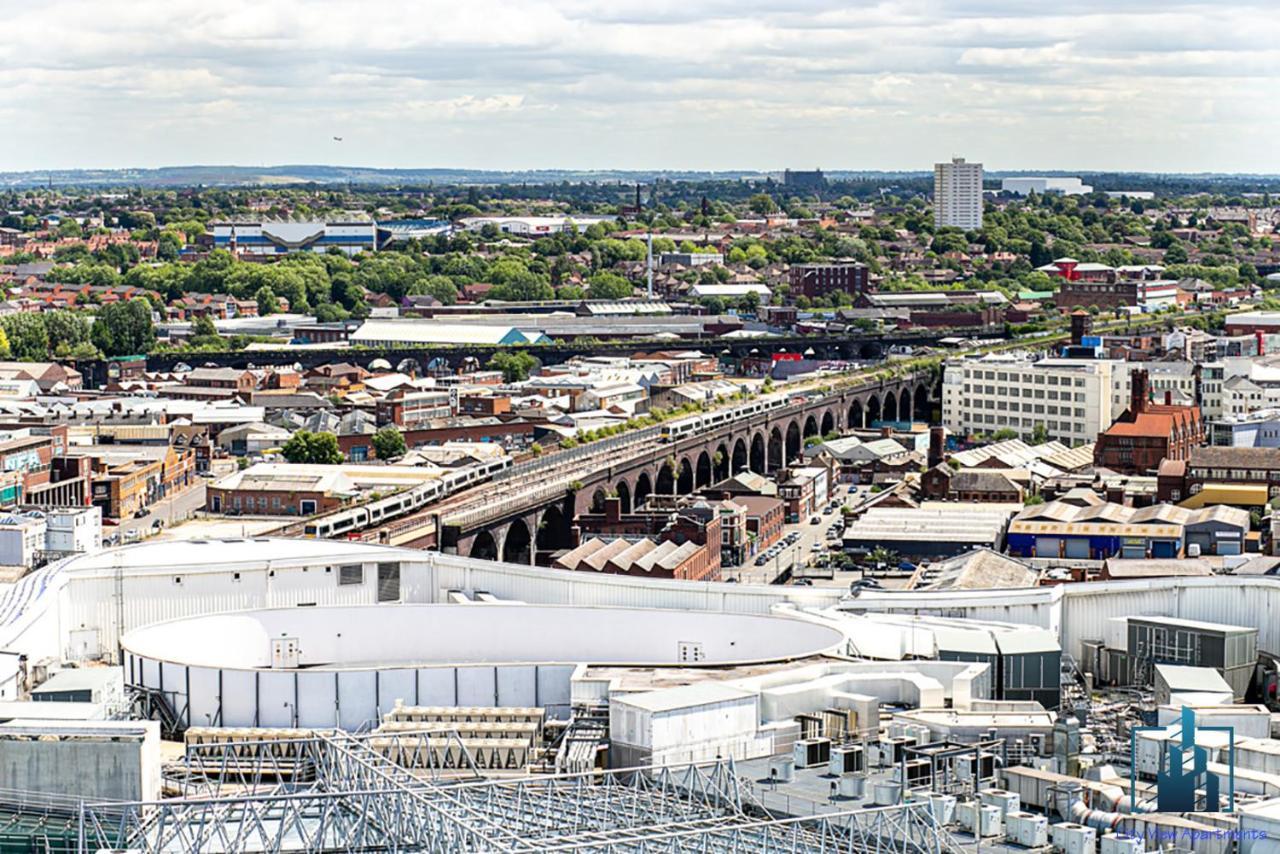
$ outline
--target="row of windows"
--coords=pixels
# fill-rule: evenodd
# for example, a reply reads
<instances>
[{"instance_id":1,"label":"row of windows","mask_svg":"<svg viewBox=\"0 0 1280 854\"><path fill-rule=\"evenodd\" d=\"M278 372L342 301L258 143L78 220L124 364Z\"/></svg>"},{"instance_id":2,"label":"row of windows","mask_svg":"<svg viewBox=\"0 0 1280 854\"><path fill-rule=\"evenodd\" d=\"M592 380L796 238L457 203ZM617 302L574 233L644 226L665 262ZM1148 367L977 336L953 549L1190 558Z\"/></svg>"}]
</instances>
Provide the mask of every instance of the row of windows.
<instances>
[{"instance_id":1,"label":"row of windows","mask_svg":"<svg viewBox=\"0 0 1280 854\"><path fill-rule=\"evenodd\" d=\"M1031 375L1029 380L1024 373L1010 373L1002 371L982 370L968 370L965 378L996 380L1003 382L1020 382L1025 384L1029 382L1039 385L1055 385L1074 386L1082 389L1085 385L1085 379L1081 377L1059 377L1058 375L1037 373Z\"/></svg>"},{"instance_id":2,"label":"row of windows","mask_svg":"<svg viewBox=\"0 0 1280 854\"><path fill-rule=\"evenodd\" d=\"M1032 428L1039 424L1044 424L1047 430L1052 434L1085 434L1083 426L1077 423L1065 421L1047 421L1037 418L996 416L992 414L975 413L970 420L974 424L999 425L1003 426Z\"/></svg>"},{"instance_id":3,"label":"row of windows","mask_svg":"<svg viewBox=\"0 0 1280 854\"><path fill-rule=\"evenodd\" d=\"M1024 412L1040 414L1071 416L1078 418L1085 418L1085 412L1084 408L1076 408L1064 406L1022 403L1019 410L1019 403L1002 400L997 401L987 400L979 400L974 402L974 408L994 409L1002 411Z\"/></svg>"},{"instance_id":4,"label":"row of windows","mask_svg":"<svg viewBox=\"0 0 1280 854\"><path fill-rule=\"evenodd\" d=\"M966 384L963 392L970 393L994 395L998 394L1013 397L1025 396L1041 399L1072 401L1072 392L1066 391L1060 392L1053 389L1026 389L1022 392L1017 385L1005 388L987 385L972 385ZM1084 392L1075 392L1074 397L1075 402L1085 402L1086 396Z\"/></svg>"}]
</instances>

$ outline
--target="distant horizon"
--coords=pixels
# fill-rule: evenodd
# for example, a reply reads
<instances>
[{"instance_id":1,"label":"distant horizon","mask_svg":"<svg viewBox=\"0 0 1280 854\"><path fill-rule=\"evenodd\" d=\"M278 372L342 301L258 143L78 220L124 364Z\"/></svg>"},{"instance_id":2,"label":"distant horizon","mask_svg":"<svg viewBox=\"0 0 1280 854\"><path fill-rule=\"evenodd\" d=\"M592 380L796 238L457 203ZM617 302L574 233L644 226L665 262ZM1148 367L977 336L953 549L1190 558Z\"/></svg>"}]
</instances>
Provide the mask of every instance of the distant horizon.
<instances>
[{"instance_id":1,"label":"distant horizon","mask_svg":"<svg viewBox=\"0 0 1280 854\"><path fill-rule=\"evenodd\" d=\"M120 176L130 173L157 173L201 170L268 173L286 170L324 170L379 173L442 173L510 175L534 174L631 175L700 175L745 177L758 176L762 178L782 175L787 170L802 172L821 170L825 176L854 175L931 176L934 163L907 168L792 166L758 168L750 167L576 167L572 166L480 167L438 165L384 166L354 163L290 161L263 165L258 164L205 162L175 163L151 166L52 166L22 169L0 169L0 177L30 176L70 173L106 173ZM994 168L978 157L965 157L971 162L982 163L985 176L1067 176L1098 175L1133 176L1280 178L1280 172L1161 170L1121 168L1013 167Z\"/></svg>"}]
</instances>

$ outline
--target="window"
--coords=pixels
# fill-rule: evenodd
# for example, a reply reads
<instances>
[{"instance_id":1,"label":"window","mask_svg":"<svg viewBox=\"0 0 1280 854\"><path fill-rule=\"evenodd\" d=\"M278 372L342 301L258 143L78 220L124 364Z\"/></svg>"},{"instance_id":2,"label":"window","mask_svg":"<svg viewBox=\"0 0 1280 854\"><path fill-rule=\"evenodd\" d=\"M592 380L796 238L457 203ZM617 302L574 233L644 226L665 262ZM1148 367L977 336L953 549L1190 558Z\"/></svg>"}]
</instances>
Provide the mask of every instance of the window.
<instances>
[{"instance_id":1,"label":"window","mask_svg":"<svg viewBox=\"0 0 1280 854\"><path fill-rule=\"evenodd\" d=\"M378 563L377 568L378 575L377 584L377 602L386 602L397 601L400 597L400 565L396 563Z\"/></svg>"},{"instance_id":2,"label":"window","mask_svg":"<svg viewBox=\"0 0 1280 854\"><path fill-rule=\"evenodd\" d=\"M363 565L359 564L343 565L339 567L339 586L359 585L363 583Z\"/></svg>"}]
</instances>

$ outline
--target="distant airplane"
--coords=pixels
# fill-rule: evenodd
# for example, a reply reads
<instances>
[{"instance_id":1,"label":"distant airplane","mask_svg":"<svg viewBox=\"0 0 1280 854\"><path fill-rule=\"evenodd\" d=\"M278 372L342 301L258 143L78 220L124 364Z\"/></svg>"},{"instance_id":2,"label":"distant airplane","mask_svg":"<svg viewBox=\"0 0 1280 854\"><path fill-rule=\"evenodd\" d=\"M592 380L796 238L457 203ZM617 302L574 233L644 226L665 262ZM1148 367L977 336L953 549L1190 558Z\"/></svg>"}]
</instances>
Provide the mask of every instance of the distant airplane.
<instances>
[{"instance_id":1,"label":"distant airplane","mask_svg":"<svg viewBox=\"0 0 1280 854\"><path fill-rule=\"evenodd\" d=\"M332 140L340 142L344 139L343 138L338 136L334 136Z\"/></svg>"}]
</instances>

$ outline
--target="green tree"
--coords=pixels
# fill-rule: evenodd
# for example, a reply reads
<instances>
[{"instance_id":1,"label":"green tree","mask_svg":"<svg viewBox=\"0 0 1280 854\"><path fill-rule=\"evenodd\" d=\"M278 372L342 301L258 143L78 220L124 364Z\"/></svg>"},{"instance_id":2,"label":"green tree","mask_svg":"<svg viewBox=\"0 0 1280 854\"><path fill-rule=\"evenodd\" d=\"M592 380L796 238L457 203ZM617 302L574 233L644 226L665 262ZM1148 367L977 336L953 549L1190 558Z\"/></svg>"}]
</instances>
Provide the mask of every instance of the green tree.
<instances>
[{"instance_id":1,"label":"green tree","mask_svg":"<svg viewBox=\"0 0 1280 854\"><path fill-rule=\"evenodd\" d=\"M757 193L748 199L748 206L753 213L761 215L774 213L778 211L778 206L771 196L765 193Z\"/></svg>"},{"instance_id":2,"label":"green tree","mask_svg":"<svg viewBox=\"0 0 1280 854\"><path fill-rule=\"evenodd\" d=\"M411 284L406 292L410 295L429 295L435 298L445 305L452 305L457 302L458 290L453 280L449 276L436 274L426 277Z\"/></svg>"},{"instance_id":3,"label":"green tree","mask_svg":"<svg viewBox=\"0 0 1280 854\"><path fill-rule=\"evenodd\" d=\"M603 271L595 274L589 279L589 295L591 299L604 300L618 300L630 297L633 292L633 286L627 279L614 273Z\"/></svg>"},{"instance_id":4,"label":"green tree","mask_svg":"<svg viewBox=\"0 0 1280 854\"><path fill-rule=\"evenodd\" d=\"M377 459L386 460L401 456L406 453L407 447L402 433L394 425L387 425L377 431L372 438L372 443Z\"/></svg>"},{"instance_id":5,"label":"green tree","mask_svg":"<svg viewBox=\"0 0 1280 854\"><path fill-rule=\"evenodd\" d=\"M487 363L487 367L491 370L501 371L505 382L511 383L526 380L530 374L537 366L537 361L531 354L520 351L501 351L494 354Z\"/></svg>"},{"instance_id":6,"label":"green tree","mask_svg":"<svg viewBox=\"0 0 1280 854\"><path fill-rule=\"evenodd\" d=\"M222 340L212 319L207 315L200 315L193 321L189 343L193 348L219 348L222 344Z\"/></svg>"},{"instance_id":7,"label":"green tree","mask_svg":"<svg viewBox=\"0 0 1280 854\"><path fill-rule=\"evenodd\" d=\"M336 436L331 433L323 432L317 433L304 430L299 430L283 446L281 451L286 460L292 463L325 464L338 464L344 462L344 456L340 450Z\"/></svg>"},{"instance_id":8,"label":"green tree","mask_svg":"<svg viewBox=\"0 0 1280 854\"><path fill-rule=\"evenodd\" d=\"M90 341L91 325L85 316L69 311L59 310L42 314L52 355L61 358L66 357L89 358L97 354L97 350Z\"/></svg>"},{"instance_id":9,"label":"green tree","mask_svg":"<svg viewBox=\"0 0 1280 854\"><path fill-rule=\"evenodd\" d=\"M0 323L7 337L12 358L21 361L41 361L49 359L49 337L43 318L38 314L24 312L2 316Z\"/></svg>"},{"instance_id":10,"label":"green tree","mask_svg":"<svg viewBox=\"0 0 1280 854\"><path fill-rule=\"evenodd\" d=\"M267 285L263 285L257 289L254 295L254 300L256 301L259 315L262 316L278 313L280 308L276 295L271 286Z\"/></svg>"},{"instance_id":11,"label":"green tree","mask_svg":"<svg viewBox=\"0 0 1280 854\"><path fill-rule=\"evenodd\" d=\"M106 357L146 354L155 344L155 334L151 315L152 307L146 299L134 299L127 302L116 302L105 305L98 311L91 330L91 341Z\"/></svg>"}]
</instances>

